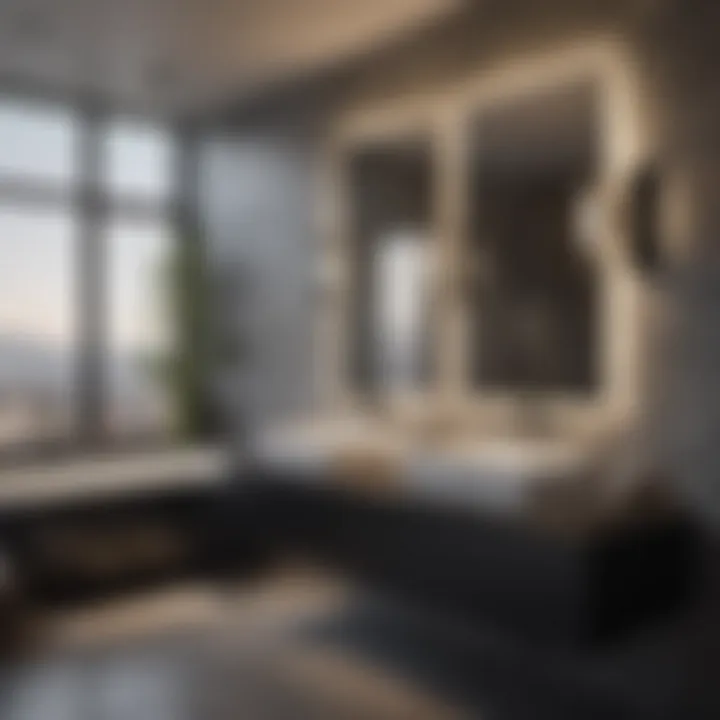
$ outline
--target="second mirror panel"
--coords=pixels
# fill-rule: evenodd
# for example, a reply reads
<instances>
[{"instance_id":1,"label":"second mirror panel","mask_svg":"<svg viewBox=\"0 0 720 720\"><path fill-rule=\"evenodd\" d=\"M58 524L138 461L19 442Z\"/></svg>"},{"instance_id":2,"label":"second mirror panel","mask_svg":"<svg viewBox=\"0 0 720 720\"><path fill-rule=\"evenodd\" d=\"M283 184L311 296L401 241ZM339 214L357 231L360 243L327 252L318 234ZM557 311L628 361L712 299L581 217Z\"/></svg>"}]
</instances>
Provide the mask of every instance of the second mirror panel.
<instances>
[{"instance_id":1,"label":"second mirror panel","mask_svg":"<svg viewBox=\"0 0 720 720\"><path fill-rule=\"evenodd\" d=\"M586 394L596 390L599 360L599 289L601 281L591 245L600 239L594 230L577 218L597 180L599 136L596 87L588 82L499 102L476 117L473 129L472 175L470 192L472 265L474 269L471 298L471 366L474 387L515 392L568 392Z\"/></svg>"}]
</instances>

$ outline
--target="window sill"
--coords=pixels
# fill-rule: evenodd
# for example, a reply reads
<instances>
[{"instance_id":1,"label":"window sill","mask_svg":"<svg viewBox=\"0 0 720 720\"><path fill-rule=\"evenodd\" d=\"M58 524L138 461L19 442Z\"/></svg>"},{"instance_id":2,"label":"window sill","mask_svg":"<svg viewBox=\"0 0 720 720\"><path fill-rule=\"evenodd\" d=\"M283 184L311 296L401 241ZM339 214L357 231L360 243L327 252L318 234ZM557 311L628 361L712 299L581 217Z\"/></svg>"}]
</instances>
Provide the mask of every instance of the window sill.
<instances>
[{"instance_id":1,"label":"window sill","mask_svg":"<svg viewBox=\"0 0 720 720\"><path fill-rule=\"evenodd\" d=\"M185 489L214 486L223 482L227 469L227 452L216 446L197 446L118 453L109 453L82 458L65 458L49 462L39 462L21 467L0 469L0 510L44 507L80 500L102 501L134 495L160 491L175 492Z\"/></svg>"}]
</instances>

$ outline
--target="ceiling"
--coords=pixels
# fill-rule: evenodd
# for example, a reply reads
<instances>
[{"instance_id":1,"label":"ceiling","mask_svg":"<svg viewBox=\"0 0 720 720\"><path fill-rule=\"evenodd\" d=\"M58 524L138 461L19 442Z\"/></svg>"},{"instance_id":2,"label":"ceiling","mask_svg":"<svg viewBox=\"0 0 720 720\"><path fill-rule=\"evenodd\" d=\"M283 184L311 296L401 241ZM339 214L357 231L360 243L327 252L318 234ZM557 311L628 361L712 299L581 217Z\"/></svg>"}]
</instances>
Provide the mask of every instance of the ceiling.
<instances>
[{"instance_id":1,"label":"ceiling","mask_svg":"<svg viewBox=\"0 0 720 720\"><path fill-rule=\"evenodd\" d=\"M111 104L135 111L156 114L174 114L197 111L218 104L251 96L269 84L311 74L395 40L457 10L464 0L0 0L0 82L60 93L90 93Z\"/></svg>"}]
</instances>

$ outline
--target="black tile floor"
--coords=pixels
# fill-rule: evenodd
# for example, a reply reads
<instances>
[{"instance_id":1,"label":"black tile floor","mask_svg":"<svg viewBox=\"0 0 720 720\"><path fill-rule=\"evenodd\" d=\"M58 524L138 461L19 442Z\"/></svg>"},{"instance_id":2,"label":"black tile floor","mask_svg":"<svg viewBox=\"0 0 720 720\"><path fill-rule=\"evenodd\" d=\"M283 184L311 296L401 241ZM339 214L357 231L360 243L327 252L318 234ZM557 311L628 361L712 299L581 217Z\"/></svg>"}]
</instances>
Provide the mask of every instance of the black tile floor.
<instances>
[{"instance_id":1,"label":"black tile floor","mask_svg":"<svg viewBox=\"0 0 720 720\"><path fill-rule=\"evenodd\" d=\"M570 654L530 648L489 628L471 630L435 620L322 577L295 572L267 579L261 586L225 588L186 586L72 611L47 613L36 621L35 638L22 657L6 662L0 677L0 720L269 720L369 718L473 718L506 720L681 719L720 718L720 625L709 620L720 603L709 596L691 614L623 645L594 654Z\"/></svg>"}]
</instances>

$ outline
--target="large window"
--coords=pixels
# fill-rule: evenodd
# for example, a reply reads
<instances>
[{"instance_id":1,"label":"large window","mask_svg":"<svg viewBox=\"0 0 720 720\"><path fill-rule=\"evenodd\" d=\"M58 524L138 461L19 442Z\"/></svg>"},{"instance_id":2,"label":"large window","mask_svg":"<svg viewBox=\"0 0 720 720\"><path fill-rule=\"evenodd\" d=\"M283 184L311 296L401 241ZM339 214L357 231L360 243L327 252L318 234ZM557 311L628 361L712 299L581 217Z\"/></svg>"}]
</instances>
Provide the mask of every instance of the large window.
<instances>
[{"instance_id":1,"label":"large window","mask_svg":"<svg viewBox=\"0 0 720 720\"><path fill-rule=\"evenodd\" d=\"M67 110L39 103L24 103L17 101L0 101L0 180L9 179L32 180L48 183L64 183L72 181L76 174L76 147L78 128L77 116Z\"/></svg>"},{"instance_id":2,"label":"large window","mask_svg":"<svg viewBox=\"0 0 720 720\"><path fill-rule=\"evenodd\" d=\"M165 201L169 199L172 193L173 161L174 157L173 144L168 133L157 127L119 121L109 125L105 134L104 145L106 173L104 179L104 185L110 193L116 196L133 196L148 200Z\"/></svg>"},{"instance_id":3,"label":"large window","mask_svg":"<svg viewBox=\"0 0 720 720\"><path fill-rule=\"evenodd\" d=\"M175 143L172 134L161 126L114 118L103 119L52 104L0 97L0 455L10 448L71 443L78 439L167 437L174 421L169 378L174 347L169 308L174 244L172 217Z\"/></svg>"},{"instance_id":4,"label":"large window","mask_svg":"<svg viewBox=\"0 0 720 720\"><path fill-rule=\"evenodd\" d=\"M75 243L77 231L77 214L67 191L77 178L76 156L79 124L77 117L66 109L39 102L23 102L9 97L0 99L0 449L62 440L71 434L76 406L75 379Z\"/></svg>"},{"instance_id":5,"label":"large window","mask_svg":"<svg viewBox=\"0 0 720 720\"><path fill-rule=\"evenodd\" d=\"M73 415L73 349L74 345L73 280L73 245L75 234L74 218L67 208L32 208L0 203L0 355L0 445L20 443L35 439L50 440L65 436L71 427Z\"/></svg>"},{"instance_id":6,"label":"large window","mask_svg":"<svg viewBox=\"0 0 720 720\"><path fill-rule=\"evenodd\" d=\"M173 244L172 231L166 222L112 218L106 232L108 266L109 310L109 423L112 433L129 434L169 431L172 421L172 408L169 387L169 359L174 345L169 304L169 289Z\"/></svg>"},{"instance_id":7,"label":"large window","mask_svg":"<svg viewBox=\"0 0 720 720\"><path fill-rule=\"evenodd\" d=\"M597 352L599 298L596 266L578 238L574 220L579 197L597 182L597 97L592 84L576 84L501 103L484 111L476 121L471 196L471 252L480 271L473 285L473 317L472 368L475 387L505 391L591 393L598 387Z\"/></svg>"}]
</instances>

